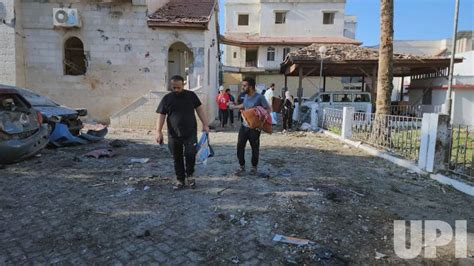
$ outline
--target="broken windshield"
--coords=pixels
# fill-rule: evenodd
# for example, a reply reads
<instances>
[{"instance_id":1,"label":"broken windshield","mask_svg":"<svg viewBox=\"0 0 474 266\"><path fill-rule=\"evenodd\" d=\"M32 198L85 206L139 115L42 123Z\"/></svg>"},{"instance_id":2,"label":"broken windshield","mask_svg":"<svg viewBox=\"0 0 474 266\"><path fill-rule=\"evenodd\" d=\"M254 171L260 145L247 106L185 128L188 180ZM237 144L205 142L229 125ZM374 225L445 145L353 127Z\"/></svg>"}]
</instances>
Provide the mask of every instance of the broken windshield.
<instances>
[{"instance_id":1,"label":"broken windshield","mask_svg":"<svg viewBox=\"0 0 474 266\"><path fill-rule=\"evenodd\" d=\"M18 88L19 93L33 106L49 106L53 107L60 106L48 98L44 96L40 95L28 90Z\"/></svg>"}]
</instances>

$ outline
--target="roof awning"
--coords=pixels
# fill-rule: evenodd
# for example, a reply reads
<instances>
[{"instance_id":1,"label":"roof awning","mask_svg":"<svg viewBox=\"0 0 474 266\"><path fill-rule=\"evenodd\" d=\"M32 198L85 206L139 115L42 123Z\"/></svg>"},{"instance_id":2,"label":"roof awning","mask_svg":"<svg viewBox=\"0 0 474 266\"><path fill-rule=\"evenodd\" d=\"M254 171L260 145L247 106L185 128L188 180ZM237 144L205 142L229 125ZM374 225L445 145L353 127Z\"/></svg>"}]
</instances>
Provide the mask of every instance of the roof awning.
<instances>
[{"instance_id":1,"label":"roof awning","mask_svg":"<svg viewBox=\"0 0 474 266\"><path fill-rule=\"evenodd\" d=\"M290 76L298 76L301 67L305 76L318 76L320 72L321 60L323 61L323 72L324 76L370 76L378 66L378 50L354 45L336 44L325 44L327 50L323 59L318 51L322 44L314 44L305 48L289 53L285 60L281 65L281 73ZM449 67L450 58L445 57L423 56L418 56L406 54L394 54L394 61L393 70L394 76L409 76L436 73ZM455 58L456 63L462 62L463 58Z\"/></svg>"}]
</instances>

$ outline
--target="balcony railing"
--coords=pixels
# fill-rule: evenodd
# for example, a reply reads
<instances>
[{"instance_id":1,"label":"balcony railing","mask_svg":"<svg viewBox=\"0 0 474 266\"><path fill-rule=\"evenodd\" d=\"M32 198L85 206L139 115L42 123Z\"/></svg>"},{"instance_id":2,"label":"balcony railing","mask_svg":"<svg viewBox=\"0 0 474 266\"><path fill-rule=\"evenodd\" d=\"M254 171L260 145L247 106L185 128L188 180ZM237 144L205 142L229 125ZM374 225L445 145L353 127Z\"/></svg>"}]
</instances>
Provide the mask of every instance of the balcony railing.
<instances>
[{"instance_id":1,"label":"balcony railing","mask_svg":"<svg viewBox=\"0 0 474 266\"><path fill-rule=\"evenodd\" d=\"M256 60L252 61L247 61L245 65L247 67L257 67L257 65L258 65Z\"/></svg>"}]
</instances>

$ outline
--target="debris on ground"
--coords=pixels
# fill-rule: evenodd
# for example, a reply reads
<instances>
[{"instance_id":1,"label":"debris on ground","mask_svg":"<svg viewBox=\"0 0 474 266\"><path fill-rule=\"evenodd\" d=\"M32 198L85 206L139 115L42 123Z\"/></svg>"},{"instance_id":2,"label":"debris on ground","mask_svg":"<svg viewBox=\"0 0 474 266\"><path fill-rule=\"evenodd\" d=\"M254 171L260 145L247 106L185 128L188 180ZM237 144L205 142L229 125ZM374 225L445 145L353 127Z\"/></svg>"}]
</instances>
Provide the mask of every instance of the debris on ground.
<instances>
[{"instance_id":1,"label":"debris on ground","mask_svg":"<svg viewBox=\"0 0 474 266\"><path fill-rule=\"evenodd\" d=\"M150 189L150 187L149 186L145 186L143 190L146 191Z\"/></svg>"},{"instance_id":2,"label":"debris on ground","mask_svg":"<svg viewBox=\"0 0 474 266\"><path fill-rule=\"evenodd\" d=\"M112 140L109 144L111 147L116 148L120 148L128 146L128 143L126 141L115 139L116 140Z\"/></svg>"},{"instance_id":3,"label":"debris on ground","mask_svg":"<svg viewBox=\"0 0 474 266\"><path fill-rule=\"evenodd\" d=\"M93 151L92 151L83 155L85 157L89 157L97 159L104 158L111 158L115 156L117 154L111 149L98 149Z\"/></svg>"},{"instance_id":4,"label":"debris on ground","mask_svg":"<svg viewBox=\"0 0 474 266\"><path fill-rule=\"evenodd\" d=\"M131 158L130 161L130 163L134 164L135 163L141 164L145 164L149 162L150 160L150 158Z\"/></svg>"},{"instance_id":5,"label":"debris on ground","mask_svg":"<svg viewBox=\"0 0 474 266\"><path fill-rule=\"evenodd\" d=\"M240 263L240 259L237 257L232 257L231 260L231 262L235 264L239 264Z\"/></svg>"},{"instance_id":6,"label":"debris on ground","mask_svg":"<svg viewBox=\"0 0 474 266\"><path fill-rule=\"evenodd\" d=\"M388 256L384 254L376 251L375 253L376 253L375 259L378 260L382 259L383 258L384 258Z\"/></svg>"},{"instance_id":7,"label":"debris on ground","mask_svg":"<svg viewBox=\"0 0 474 266\"><path fill-rule=\"evenodd\" d=\"M285 236L277 234L276 234L273 239L273 241L278 242L286 243L288 244L303 245L307 245L313 243L310 240L298 238Z\"/></svg>"}]
</instances>

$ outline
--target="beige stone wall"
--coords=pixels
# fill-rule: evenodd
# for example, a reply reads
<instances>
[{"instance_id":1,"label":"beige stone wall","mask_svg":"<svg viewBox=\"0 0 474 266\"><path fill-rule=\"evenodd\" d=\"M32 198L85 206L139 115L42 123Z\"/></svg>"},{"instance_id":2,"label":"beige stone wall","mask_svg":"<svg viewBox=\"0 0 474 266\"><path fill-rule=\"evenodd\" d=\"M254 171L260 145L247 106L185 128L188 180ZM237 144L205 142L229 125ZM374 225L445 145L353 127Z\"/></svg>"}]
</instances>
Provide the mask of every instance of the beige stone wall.
<instances>
[{"instance_id":1,"label":"beige stone wall","mask_svg":"<svg viewBox=\"0 0 474 266\"><path fill-rule=\"evenodd\" d=\"M168 48L175 42L182 42L190 48L194 56L194 63L190 74L191 86L201 85L205 93L217 87L217 45L213 47L206 40L210 35L202 31L163 29L152 30L147 27L146 22L147 7L132 5L130 1L122 4L103 5L87 4L83 1L74 1L71 8L77 8L82 20L82 28L76 29L53 28L53 8L60 7L59 2L24 1L21 8L23 35L23 47L25 63L25 86L48 96L60 103L73 107L83 107L89 109L89 117L108 123L111 116L132 105L151 92L166 91L167 80L173 73L167 73L168 58ZM66 76L63 72L64 42L71 36L79 37L83 41L86 55L89 63L87 74L83 76ZM15 81L6 78L3 70L0 74L0 83L12 83ZM10 45L11 41L6 42L0 37L0 45ZM209 74L206 66L209 62L208 58L212 59ZM2 59L15 60L2 54ZM0 32L1 37L10 35ZM3 48L0 53L6 53ZM211 26L209 31L215 30ZM207 78L213 79L210 83ZM1 30L6 30L2 25Z\"/></svg>"}]
</instances>

